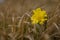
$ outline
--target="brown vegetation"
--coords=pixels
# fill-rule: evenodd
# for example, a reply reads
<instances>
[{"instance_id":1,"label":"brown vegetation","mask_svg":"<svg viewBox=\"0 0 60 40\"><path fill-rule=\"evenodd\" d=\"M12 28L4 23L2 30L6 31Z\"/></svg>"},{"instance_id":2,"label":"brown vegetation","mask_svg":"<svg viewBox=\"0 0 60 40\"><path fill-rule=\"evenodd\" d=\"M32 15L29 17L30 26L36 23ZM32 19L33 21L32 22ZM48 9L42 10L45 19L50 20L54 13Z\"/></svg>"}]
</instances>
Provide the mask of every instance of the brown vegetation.
<instances>
[{"instance_id":1,"label":"brown vegetation","mask_svg":"<svg viewBox=\"0 0 60 40\"><path fill-rule=\"evenodd\" d=\"M2 3L0 3L0 40L60 40L60 1L58 0L6 0ZM46 10L48 15L47 27L44 31L45 26L42 26L41 24L41 26L37 24L36 25L32 25L31 22L30 18L32 14L32 10L37 8L38 7L39 7L43 9L44 10Z\"/></svg>"}]
</instances>

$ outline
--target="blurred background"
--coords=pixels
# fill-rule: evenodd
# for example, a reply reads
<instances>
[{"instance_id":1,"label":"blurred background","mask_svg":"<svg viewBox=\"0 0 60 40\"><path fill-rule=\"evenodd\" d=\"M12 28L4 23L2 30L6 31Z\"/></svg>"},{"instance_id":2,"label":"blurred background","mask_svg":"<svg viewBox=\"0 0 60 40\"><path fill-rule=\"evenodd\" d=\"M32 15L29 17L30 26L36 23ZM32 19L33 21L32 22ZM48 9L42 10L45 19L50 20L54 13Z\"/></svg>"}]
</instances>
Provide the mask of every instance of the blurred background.
<instances>
[{"instance_id":1,"label":"blurred background","mask_svg":"<svg viewBox=\"0 0 60 40\"><path fill-rule=\"evenodd\" d=\"M60 40L60 0L0 0L0 40ZM32 14L32 10L37 9L35 8L39 8L39 7L43 10L45 10L46 11L48 16L48 20L46 25L47 25L46 29L44 31L45 26L43 25L39 25L37 24L33 25L31 24L31 20L30 19Z\"/></svg>"}]
</instances>

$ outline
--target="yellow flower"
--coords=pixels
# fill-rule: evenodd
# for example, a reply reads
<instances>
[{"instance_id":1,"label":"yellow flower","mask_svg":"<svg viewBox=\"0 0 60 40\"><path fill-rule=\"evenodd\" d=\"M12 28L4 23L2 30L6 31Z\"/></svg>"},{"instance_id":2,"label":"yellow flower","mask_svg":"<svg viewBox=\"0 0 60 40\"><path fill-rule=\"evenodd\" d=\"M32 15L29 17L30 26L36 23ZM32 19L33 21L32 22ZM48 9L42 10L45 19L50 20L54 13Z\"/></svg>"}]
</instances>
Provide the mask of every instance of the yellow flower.
<instances>
[{"instance_id":1,"label":"yellow flower","mask_svg":"<svg viewBox=\"0 0 60 40\"><path fill-rule=\"evenodd\" d=\"M33 10L33 14L34 13L31 18L32 22L32 24L37 24L38 23L42 25L42 23L43 25L46 20L47 20L47 16L46 11L42 10L40 9L42 8L38 8L35 10Z\"/></svg>"}]
</instances>

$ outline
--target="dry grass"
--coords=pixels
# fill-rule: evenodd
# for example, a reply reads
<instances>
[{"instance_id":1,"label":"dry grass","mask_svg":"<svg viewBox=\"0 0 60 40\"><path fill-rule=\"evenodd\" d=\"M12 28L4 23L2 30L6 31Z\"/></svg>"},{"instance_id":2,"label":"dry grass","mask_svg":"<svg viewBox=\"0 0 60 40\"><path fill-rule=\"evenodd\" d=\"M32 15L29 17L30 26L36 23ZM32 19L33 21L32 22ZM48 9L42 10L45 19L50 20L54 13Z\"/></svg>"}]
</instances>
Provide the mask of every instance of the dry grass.
<instances>
[{"instance_id":1,"label":"dry grass","mask_svg":"<svg viewBox=\"0 0 60 40\"><path fill-rule=\"evenodd\" d=\"M0 3L0 40L60 40L60 1L58 0L5 0L5 2L4 3ZM41 25L41 26L37 24L36 25L32 25L31 22L30 18L32 14L32 10L38 8L36 7L40 7L45 10L46 10L48 15L47 28L45 29L44 25Z\"/></svg>"}]
</instances>

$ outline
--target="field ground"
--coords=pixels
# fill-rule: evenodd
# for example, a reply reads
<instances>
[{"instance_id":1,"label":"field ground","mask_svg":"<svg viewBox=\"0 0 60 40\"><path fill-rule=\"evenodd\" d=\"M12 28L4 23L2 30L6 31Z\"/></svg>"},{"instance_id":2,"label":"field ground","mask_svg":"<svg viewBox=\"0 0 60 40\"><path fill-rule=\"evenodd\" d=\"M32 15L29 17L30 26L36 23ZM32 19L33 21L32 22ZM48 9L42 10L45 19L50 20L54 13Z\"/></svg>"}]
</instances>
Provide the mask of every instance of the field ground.
<instances>
[{"instance_id":1,"label":"field ground","mask_svg":"<svg viewBox=\"0 0 60 40\"><path fill-rule=\"evenodd\" d=\"M60 40L60 0L0 0L0 40ZM47 25L46 29L44 25L40 25L36 24L37 25L32 25L31 22L30 18L32 14L32 10L36 9L36 8L40 7L41 9L46 11L48 16L48 20L46 25Z\"/></svg>"}]
</instances>

